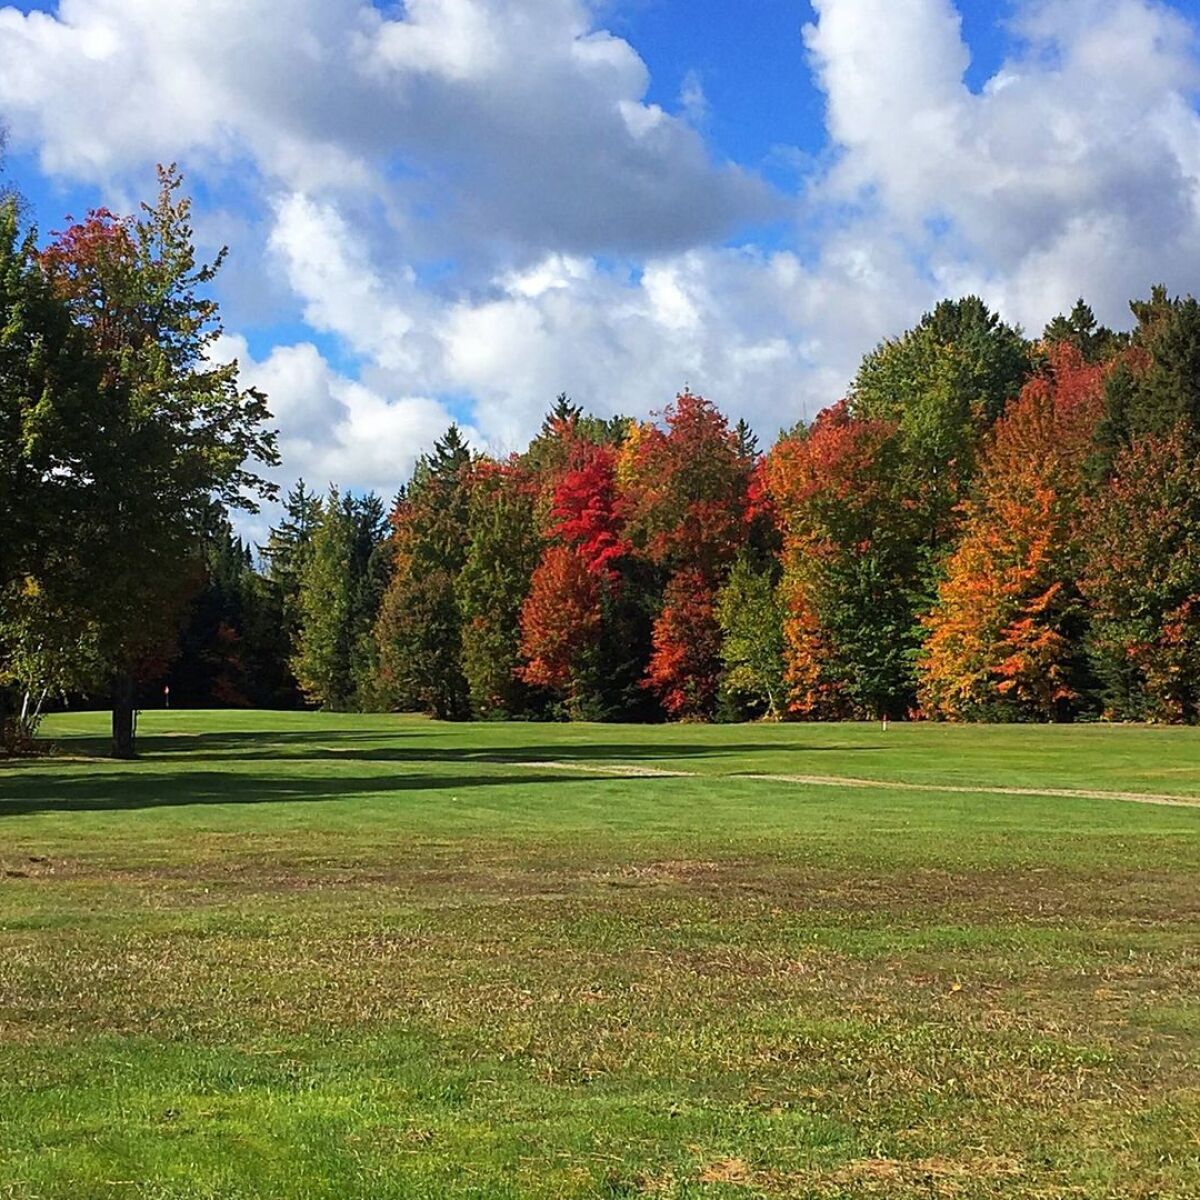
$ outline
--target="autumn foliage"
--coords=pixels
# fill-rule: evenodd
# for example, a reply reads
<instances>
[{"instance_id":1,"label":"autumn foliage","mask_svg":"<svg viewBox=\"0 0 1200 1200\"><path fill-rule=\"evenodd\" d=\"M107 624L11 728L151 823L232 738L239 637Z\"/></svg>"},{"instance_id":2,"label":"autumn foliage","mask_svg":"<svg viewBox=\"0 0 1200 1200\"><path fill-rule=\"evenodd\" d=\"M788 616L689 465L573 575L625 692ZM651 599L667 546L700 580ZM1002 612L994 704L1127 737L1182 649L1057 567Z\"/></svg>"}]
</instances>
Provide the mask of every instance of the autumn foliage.
<instances>
[{"instance_id":1,"label":"autumn foliage","mask_svg":"<svg viewBox=\"0 0 1200 1200\"><path fill-rule=\"evenodd\" d=\"M921 703L930 715L971 719L1057 719L1071 714L1082 696L1081 599L1076 583L1080 566L1079 509L1095 432L1103 411L1105 366L1086 363L1078 349L1066 343L1052 348L1045 368L1026 385L1019 399L997 423L983 453L976 495L964 505L964 532L949 560L935 607L925 620L929 635L922 659Z\"/></svg>"},{"instance_id":2,"label":"autumn foliage","mask_svg":"<svg viewBox=\"0 0 1200 1200\"><path fill-rule=\"evenodd\" d=\"M570 707L577 701L581 677L590 648L599 636L602 618L600 603L601 583L584 558L570 546L556 545L548 548L533 574L530 591L522 609L520 649L525 665L519 669L522 677L529 684L546 688L562 696Z\"/></svg>"},{"instance_id":3,"label":"autumn foliage","mask_svg":"<svg viewBox=\"0 0 1200 1200\"><path fill-rule=\"evenodd\" d=\"M719 687L721 667L721 632L717 619L716 600L712 584L702 571L695 567L683 569L670 578L666 586L662 609L653 629L653 651L646 674L645 685L657 693L665 711L675 718L696 719L711 715Z\"/></svg>"},{"instance_id":4,"label":"autumn foliage","mask_svg":"<svg viewBox=\"0 0 1200 1200\"><path fill-rule=\"evenodd\" d=\"M384 522L382 500L331 490L323 502L298 486L264 548L266 572L220 519L242 491L271 491L240 462L274 463L273 439L253 431L266 412L261 395L236 390L237 367L209 364L216 309L204 296L214 268L195 265L174 174L166 173L160 205L139 222L98 210L41 248L0 227L10 417L0 421L0 496L14 509L0 544L0 638L8 638L0 680L65 691L102 669L125 680L141 672L146 631L183 629L173 681L182 696L226 704L306 701L326 707L420 710L445 719L729 720L926 718L940 720L1042 721L1096 718L1200 722L1200 304L1156 290L1133 306L1132 332L1105 330L1082 301L1032 341L975 297L940 303L911 329L868 352L841 400L781 433L762 455L754 432L687 388L648 421L590 415L561 394L525 451L498 458L477 452L455 425L417 463ZM57 529L74 529L69 555L32 536L31 509L58 513ZM179 558L203 579L177 622L187 569L168 569ZM74 521L76 487L90 493L86 520Z\"/></svg>"}]
</instances>

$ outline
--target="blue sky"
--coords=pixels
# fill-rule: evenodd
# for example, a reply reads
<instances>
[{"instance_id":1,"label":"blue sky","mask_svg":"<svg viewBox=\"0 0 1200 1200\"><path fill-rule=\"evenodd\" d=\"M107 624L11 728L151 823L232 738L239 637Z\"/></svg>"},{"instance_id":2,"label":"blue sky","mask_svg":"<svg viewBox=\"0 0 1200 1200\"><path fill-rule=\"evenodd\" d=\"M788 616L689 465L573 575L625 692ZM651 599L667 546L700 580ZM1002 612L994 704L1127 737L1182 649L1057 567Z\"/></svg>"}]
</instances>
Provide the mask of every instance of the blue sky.
<instances>
[{"instance_id":1,"label":"blue sky","mask_svg":"<svg viewBox=\"0 0 1200 1200\"><path fill-rule=\"evenodd\" d=\"M451 417L466 423L476 444L500 452L520 446L561 390L600 412L653 413L686 381L767 435L839 398L861 355L945 295L979 292L1008 319L1034 331L1083 292L1106 321L1126 323L1128 299L1160 280L1176 291L1194 290L1200 267L1200 61L1195 4L1136 0L751 0L410 0L406 7L348 0L65 0L0 6L0 116L11 130L8 167L45 231L99 203L127 209L151 190L155 161L177 159L189 177L200 241L232 248L221 290L228 334L220 349L271 395L282 434L284 477L392 491Z\"/></svg>"}]
</instances>

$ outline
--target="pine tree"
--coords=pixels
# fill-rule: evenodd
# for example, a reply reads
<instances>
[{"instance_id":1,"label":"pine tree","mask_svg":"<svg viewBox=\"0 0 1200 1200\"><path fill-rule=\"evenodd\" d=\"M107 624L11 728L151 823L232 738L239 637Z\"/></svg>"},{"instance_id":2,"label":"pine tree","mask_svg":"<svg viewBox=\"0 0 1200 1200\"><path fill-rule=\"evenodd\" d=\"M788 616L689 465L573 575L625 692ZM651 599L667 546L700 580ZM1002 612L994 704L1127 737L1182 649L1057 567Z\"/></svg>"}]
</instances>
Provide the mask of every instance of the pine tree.
<instances>
[{"instance_id":1,"label":"pine tree","mask_svg":"<svg viewBox=\"0 0 1200 1200\"><path fill-rule=\"evenodd\" d=\"M463 670L468 683L473 714L484 719L514 716L527 705L527 690L518 679L520 616L538 560L540 545L535 525L532 482L519 466L480 462L472 472L467 522L468 550L456 587L462 620Z\"/></svg>"},{"instance_id":2,"label":"pine tree","mask_svg":"<svg viewBox=\"0 0 1200 1200\"><path fill-rule=\"evenodd\" d=\"M311 550L301 578L299 602L301 621L297 649L292 661L293 672L309 700L333 712L352 709L356 689L352 671L354 594L355 590L354 561L356 534L353 497L341 497L336 488L331 488L312 538Z\"/></svg>"},{"instance_id":3,"label":"pine tree","mask_svg":"<svg viewBox=\"0 0 1200 1200\"><path fill-rule=\"evenodd\" d=\"M738 421L734 428L734 433L740 455L749 462L757 459L759 454L759 439L743 417Z\"/></svg>"},{"instance_id":4,"label":"pine tree","mask_svg":"<svg viewBox=\"0 0 1200 1200\"><path fill-rule=\"evenodd\" d=\"M1098 363L1107 359L1120 348L1126 339L1106 327L1100 325L1092 309L1081 296L1069 315L1057 315L1046 326L1042 336L1042 343L1047 347L1059 344L1068 344L1076 348L1086 363Z\"/></svg>"},{"instance_id":5,"label":"pine tree","mask_svg":"<svg viewBox=\"0 0 1200 1200\"><path fill-rule=\"evenodd\" d=\"M352 511L354 538L351 560L352 581L350 611L351 676L354 683L355 707L362 712L387 707L379 689L379 661L375 629L384 596L391 580L392 548L388 534L388 522L381 499L373 492L354 501Z\"/></svg>"},{"instance_id":6,"label":"pine tree","mask_svg":"<svg viewBox=\"0 0 1200 1200\"><path fill-rule=\"evenodd\" d=\"M279 524L271 528L267 544L260 549L268 565L267 577L278 590L283 619L284 633L294 651L300 623L300 593L301 583L311 550L313 536L322 514L322 498L307 488L304 480L300 479L288 493L284 503L284 514Z\"/></svg>"},{"instance_id":7,"label":"pine tree","mask_svg":"<svg viewBox=\"0 0 1200 1200\"><path fill-rule=\"evenodd\" d=\"M455 587L466 557L469 494L468 481L471 456L458 428L453 424L428 455L419 460L403 501L393 513L392 551L394 566L391 581L382 600L376 630L380 695L390 707L427 711L442 719L462 719L469 715L469 691L462 665L462 619Z\"/></svg>"}]
</instances>

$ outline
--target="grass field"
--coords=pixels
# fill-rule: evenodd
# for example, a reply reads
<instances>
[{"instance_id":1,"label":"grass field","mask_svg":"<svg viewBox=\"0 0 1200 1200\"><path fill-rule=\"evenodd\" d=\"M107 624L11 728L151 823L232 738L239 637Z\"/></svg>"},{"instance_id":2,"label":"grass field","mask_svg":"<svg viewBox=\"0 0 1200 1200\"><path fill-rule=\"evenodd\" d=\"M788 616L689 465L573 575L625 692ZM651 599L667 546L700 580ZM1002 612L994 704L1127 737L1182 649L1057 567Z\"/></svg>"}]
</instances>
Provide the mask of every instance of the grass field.
<instances>
[{"instance_id":1,"label":"grass field","mask_svg":"<svg viewBox=\"0 0 1200 1200\"><path fill-rule=\"evenodd\" d=\"M60 716L46 724L59 756L0 767L0 1197L293 1198L297 1200L546 1197L1132 1197L1191 1200L1200 1195L1200 807L1104 797L957 789L1126 793L1157 801L1200 797L1200 731L1104 727L780 726L448 726L410 718L177 712L144 715L138 763L102 761L103 715Z\"/></svg>"}]
</instances>

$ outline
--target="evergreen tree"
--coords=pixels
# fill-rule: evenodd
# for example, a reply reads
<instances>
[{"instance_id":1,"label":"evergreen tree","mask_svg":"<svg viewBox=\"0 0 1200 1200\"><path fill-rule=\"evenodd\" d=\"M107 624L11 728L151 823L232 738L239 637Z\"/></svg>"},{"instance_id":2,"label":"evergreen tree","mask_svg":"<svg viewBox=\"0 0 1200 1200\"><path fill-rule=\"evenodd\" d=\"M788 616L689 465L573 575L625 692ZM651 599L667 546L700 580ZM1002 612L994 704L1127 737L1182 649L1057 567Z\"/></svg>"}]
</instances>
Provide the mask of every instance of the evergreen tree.
<instances>
[{"instance_id":1,"label":"evergreen tree","mask_svg":"<svg viewBox=\"0 0 1200 1200\"><path fill-rule=\"evenodd\" d=\"M1104 414L1097 433L1095 454L1090 465L1091 476L1100 483L1109 477L1119 454L1142 436L1166 436L1178 430L1200 447L1200 305L1193 297L1171 299L1162 285L1154 287L1149 299L1130 303L1138 322L1131 339L1131 348L1114 366L1107 379Z\"/></svg>"},{"instance_id":2,"label":"evergreen tree","mask_svg":"<svg viewBox=\"0 0 1200 1200\"><path fill-rule=\"evenodd\" d=\"M518 677L520 615L538 559L540 545L535 526L532 483L519 467L478 463L472 475L467 522L468 549L456 587L462 622L463 666L475 715L484 718L513 716L526 706L527 694Z\"/></svg>"},{"instance_id":3,"label":"evergreen tree","mask_svg":"<svg viewBox=\"0 0 1200 1200\"><path fill-rule=\"evenodd\" d=\"M1105 360L1118 350L1126 339L1106 327L1100 325L1089 305L1080 297L1069 314L1056 316L1046 325L1042 338L1043 344L1050 345L1066 343L1077 348L1085 363L1098 363Z\"/></svg>"},{"instance_id":4,"label":"evergreen tree","mask_svg":"<svg viewBox=\"0 0 1200 1200\"><path fill-rule=\"evenodd\" d=\"M1134 302L1131 307L1139 323L1134 335L1135 345L1149 356L1145 369L1135 372L1136 387L1128 411L1128 430L1132 438L1147 434L1164 436L1181 427L1189 439L1200 440L1200 304L1191 296L1169 299L1164 288L1156 286L1149 301Z\"/></svg>"},{"instance_id":5,"label":"evergreen tree","mask_svg":"<svg viewBox=\"0 0 1200 1200\"><path fill-rule=\"evenodd\" d=\"M430 453L419 460L403 501L394 512L392 548L394 571L381 603L376 630L380 695L390 707L427 711L442 719L461 719L469 715L469 691L462 665L462 619L457 596L457 581L465 560L467 541L470 453L456 425L452 425Z\"/></svg>"},{"instance_id":6,"label":"evergreen tree","mask_svg":"<svg viewBox=\"0 0 1200 1200\"><path fill-rule=\"evenodd\" d=\"M211 530L205 539L200 570L200 582L189 603L179 637L179 651L165 678L174 706L279 708L293 706L298 696L289 665L290 646L284 632L278 588L255 570L249 546L235 535L225 515L216 510Z\"/></svg>"},{"instance_id":7,"label":"evergreen tree","mask_svg":"<svg viewBox=\"0 0 1200 1200\"><path fill-rule=\"evenodd\" d=\"M335 487L322 505L300 581L300 632L292 666L308 699L334 711L362 710L377 706L378 669L374 633L380 603L387 586L391 551L385 540L386 523L382 503L376 494L340 496Z\"/></svg>"},{"instance_id":8,"label":"evergreen tree","mask_svg":"<svg viewBox=\"0 0 1200 1200\"><path fill-rule=\"evenodd\" d=\"M299 595L301 624L298 644L291 668L309 700L335 712L352 709L356 692L351 661L354 647L353 614L356 583L354 572L357 533L353 497L341 497L336 488L331 488L312 538L311 549L302 575Z\"/></svg>"},{"instance_id":9,"label":"evergreen tree","mask_svg":"<svg viewBox=\"0 0 1200 1200\"><path fill-rule=\"evenodd\" d=\"M734 433L740 455L749 462L757 459L759 454L759 439L743 417L738 420L734 428Z\"/></svg>"},{"instance_id":10,"label":"evergreen tree","mask_svg":"<svg viewBox=\"0 0 1200 1200\"><path fill-rule=\"evenodd\" d=\"M284 514L278 525L271 528L267 544L260 549L267 563L267 577L278 590L282 615L284 633L291 647L289 654L294 653L300 625L300 596L301 582L310 555L313 536L322 513L322 498L307 488L304 480L300 479L288 493L284 503Z\"/></svg>"},{"instance_id":11,"label":"evergreen tree","mask_svg":"<svg viewBox=\"0 0 1200 1200\"><path fill-rule=\"evenodd\" d=\"M373 492L353 502L354 546L351 560L352 586L350 610L351 675L354 682L355 705L359 710L368 711L387 707L379 691L379 663L375 629L384 596L391 578L392 549L388 535L388 522L381 499Z\"/></svg>"}]
</instances>

